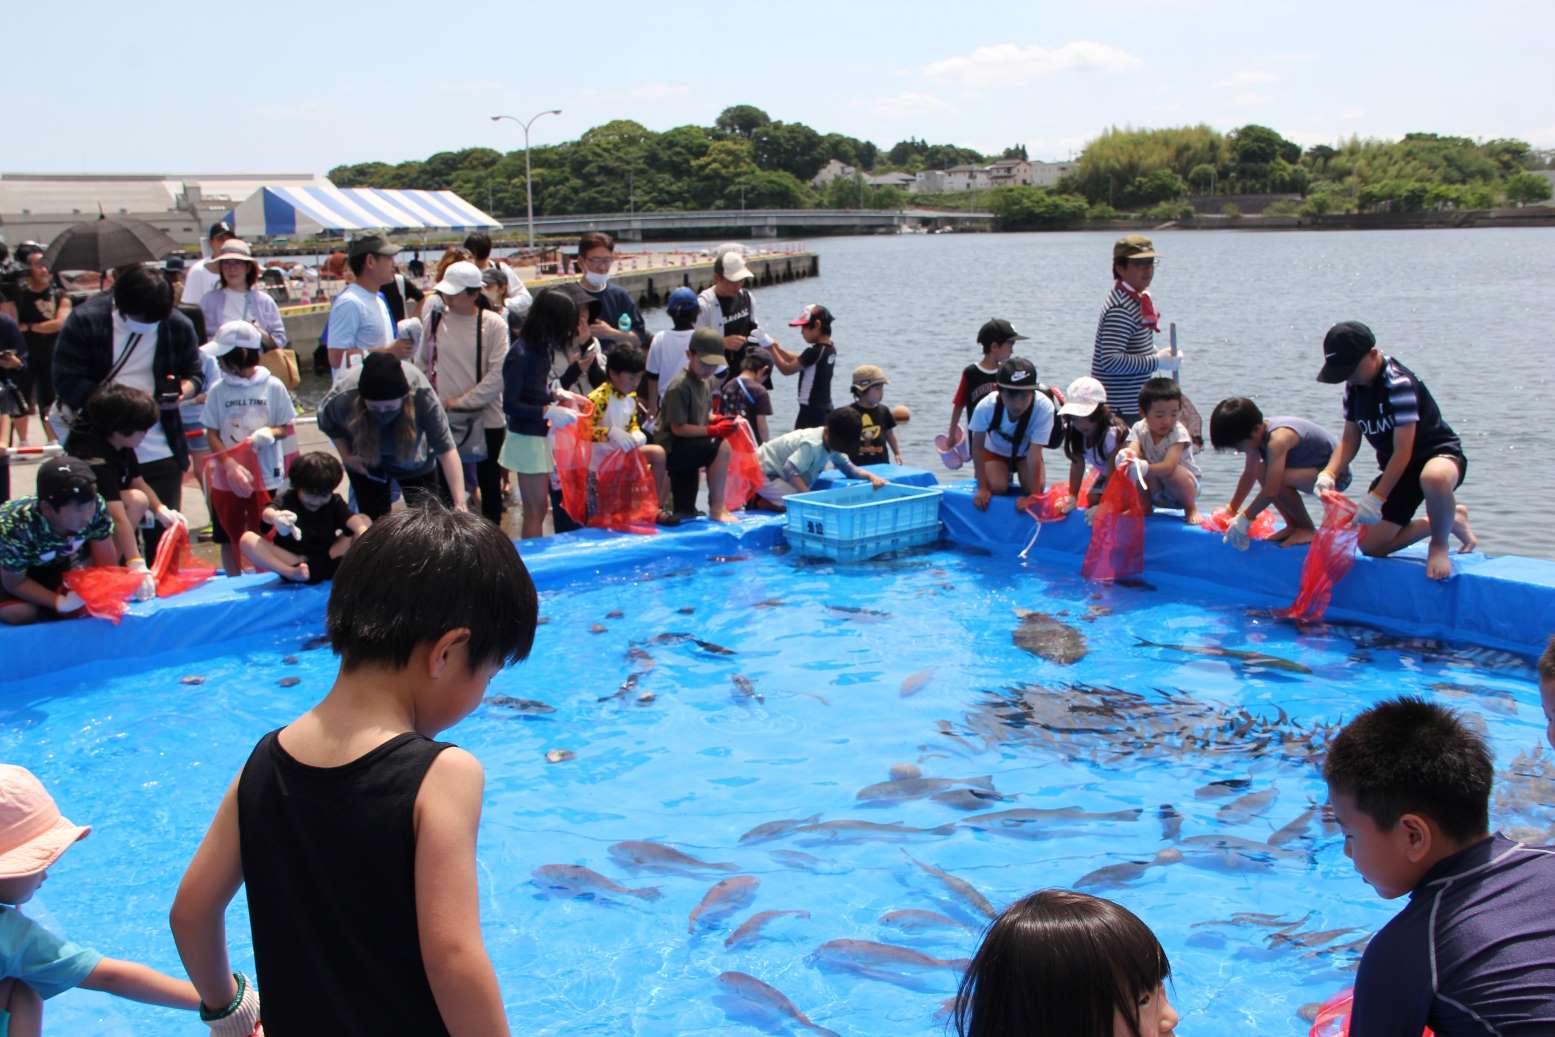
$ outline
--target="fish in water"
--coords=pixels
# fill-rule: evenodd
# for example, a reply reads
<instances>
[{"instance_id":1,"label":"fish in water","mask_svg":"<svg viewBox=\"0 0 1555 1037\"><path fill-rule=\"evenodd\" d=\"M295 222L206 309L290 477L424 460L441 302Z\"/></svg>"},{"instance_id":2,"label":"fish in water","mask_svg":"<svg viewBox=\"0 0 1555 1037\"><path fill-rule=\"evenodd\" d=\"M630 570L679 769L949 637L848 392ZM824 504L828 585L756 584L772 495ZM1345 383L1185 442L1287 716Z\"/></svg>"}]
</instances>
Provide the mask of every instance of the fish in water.
<instances>
[{"instance_id":1,"label":"fish in water","mask_svg":"<svg viewBox=\"0 0 1555 1037\"><path fill-rule=\"evenodd\" d=\"M1277 798L1277 789L1271 786L1262 790L1245 793L1223 806L1217 811L1216 818L1220 823L1230 825L1243 823L1260 814Z\"/></svg>"},{"instance_id":2,"label":"fish in water","mask_svg":"<svg viewBox=\"0 0 1555 1037\"><path fill-rule=\"evenodd\" d=\"M890 777L894 780L901 780L922 777L922 768L916 764L904 762L893 764L889 770Z\"/></svg>"},{"instance_id":3,"label":"fish in water","mask_svg":"<svg viewBox=\"0 0 1555 1037\"><path fill-rule=\"evenodd\" d=\"M920 860L903 851L905 856L924 871L937 879L959 898L989 918L996 918L998 914L989 901L967 881Z\"/></svg>"},{"instance_id":4,"label":"fish in water","mask_svg":"<svg viewBox=\"0 0 1555 1037\"><path fill-rule=\"evenodd\" d=\"M605 619L619 619L624 618L624 611L617 609L609 610L605 615Z\"/></svg>"},{"instance_id":5,"label":"fish in water","mask_svg":"<svg viewBox=\"0 0 1555 1037\"><path fill-rule=\"evenodd\" d=\"M727 971L717 976L717 981L729 994L734 1002L732 1006L742 1021L750 1021L760 1029L771 1031L793 1023L824 1037L838 1037L836 1032L814 1023L781 992L769 985L743 972Z\"/></svg>"},{"instance_id":6,"label":"fish in water","mask_svg":"<svg viewBox=\"0 0 1555 1037\"><path fill-rule=\"evenodd\" d=\"M1179 838L1183 819L1182 815L1170 804L1162 804L1158 809L1157 815L1161 822L1162 840L1167 841L1174 841Z\"/></svg>"},{"instance_id":7,"label":"fish in water","mask_svg":"<svg viewBox=\"0 0 1555 1037\"><path fill-rule=\"evenodd\" d=\"M992 791L993 787L990 774L962 779L917 777L878 783L859 790L856 796L857 800L881 803L898 802L925 798L933 794L949 790L967 787Z\"/></svg>"},{"instance_id":8,"label":"fish in water","mask_svg":"<svg viewBox=\"0 0 1555 1037\"><path fill-rule=\"evenodd\" d=\"M642 647L634 645L628 648L626 655L626 659L631 662L641 671L645 673L650 672L656 667L656 661L653 656Z\"/></svg>"},{"instance_id":9,"label":"fish in water","mask_svg":"<svg viewBox=\"0 0 1555 1037\"><path fill-rule=\"evenodd\" d=\"M551 749L544 754L547 762L554 764L571 761L576 758L576 754L572 750L566 749Z\"/></svg>"},{"instance_id":10,"label":"fish in water","mask_svg":"<svg viewBox=\"0 0 1555 1037\"><path fill-rule=\"evenodd\" d=\"M512 710L525 715L535 715L550 714L555 712L555 708L541 701L519 698L503 695L497 695L486 700L488 705Z\"/></svg>"},{"instance_id":11,"label":"fish in water","mask_svg":"<svg viewBox=\"0 0 1555 1037\"><path fill-rule=\"evenodd\" d=\"M309 651L328 646L332 643L329 634L320 634L310 638L303 642L301 646L301 651Z\"/></svg>"},{"instance_id":12,"label":"fish in water","mask_svg":"<svg viewBox=\"0 0 1555 1037\"><path fill-rule=\"evenodd\" d=\"M826 942L818 947L811 957L813 961L821 966L895 983L901 983L908 980L902 970L944 969L961 972L970 964L968 959L939 959L910 948L862 940L839 939Z\"/></svg>"},{"instance_id":13,"label":"fish in water","mask_svg":"<svg viewBox=\"0 0 1555 1037\"><path fill-rule=\"evenodd\" d=\"M713 555L708 559L715 563L733 563L750 560L750 555Z\"/></svg>"},{"instance_id":14,"label":"fish in water","mask_svg":"<svg viewBox=\"0 0 1555 1037\"><path fill-rule=\"evenodd\" d=\"M1446 682L1435 682L1430 687L1437 693L1456 698L1474 698L1491 711L1507 715L1515 715L1517 711L1516 699L1511 692L1504 690Z\"/></svg>"},{"instance_id":15,"label":"fish in water","mask_svg":"<svg viewBox=\"0 0 1555 1037\"><path fill-rule=\"evenodd\" d=\"M282 663L286 665L297 665L299 661L298 657L294 655L287 655L282 658Z\"/></svg>"},{"instance_id":16,"label":"fish in water","mask_svg":"<svg viewBox=\"0 0 1555 1037\"><path fill-rule=\"evenodd\" d=\"M937 793L929 797L933 801L964 811L983 810L996 803L1009 801L1017 797L1004 795L995 791L972 788L956 788Z\"/></svg>"},{"instance_id":17,"label":"fish in water","mask_svg":"<svg viewBox=\"0 0 1555 1037\"><path fill-rule=\"evenodd\" d=\"M764 697L757 692L752 681L747 677L741 674L735 674L730 678L739 696L745 699L753 699L759 703L764 703Z\"/></svg>"},{"instance_id":18,"label":"fish in water","mask_svg":"<svg viewBox=\"0 0 1555 1037\"><path fill-rule=\"evenodd\" d=\"M810 919L810 912L801 910L771 910L757 913L740 925L725 941L725 948L732 948L742 944L753 942L760 936L761 929L771 920L783 916L793 916Z\"/></svg>"},{"instance_id":19,"label":"fish in water","mask_svg":"<svg viewBox=\"0 0 1555 1037\"><path fill-rule=\"evenodd\" d=\"M893 618L892 613L885 611L854 606L836 605L826 605L825 610L840 615L853 621L863 623L884 621Z\"/></svg>"},{"instance_id":20,"label":"fish in water","mask_svg":"<svg viewBox=\"0 0 1555 1037\"><path fill-rule=\"evenodd\" d=\"M547 625L552 619L547 615L541 615L536 617L536 625Z\"/></svg>"},{"instance_id":21,"label":"fish in water","mask_svg":"<svg viewBox=\"0 0 1555 1037\"><path fill-rule=\"evenodd\" d=\"M941 928L965 930L974 928L966 923L936 912L913 909L889 911L879 919L880 924L910 932Z\"/></svg>"},{"instance_id":22,"label":"fish in water","mask_svg":"<svg viewBox=\"0 0 1555 1037\"><path fill-rule=\"evenodd\" d=\"M671 874L696 875L706 871L736 871L736 865L728 862L707 862L691 856L664 844L650 841L629 840L614 844L608 848L611 857L625 867Z\"/></svg>"},{"instance_id":23,"label":"fish in water","mask_svg":"<svg viewBox=\"0 0 1555 1037\"><path fill-rule=\"evenodd\" d=\"M648 705L656 700L656 696L654 692L650 691L645 691L637 696L636 701L638 705Z\"/></svg>"},{"instance_id":24,"label":"fish in water","mask_svg":"<svg viewBox=\"0 0 1555 1037\"><path fill-rule=\"evenodd\" d=\"M938 667L930 667L914 673L903 679L899 688L901 697L908 697L920 691L930 683L937 671Z\"/></svg>"},{"instance_id":25,"label":"fish in water","mask_svg":"<svg viewBox=\"0 0 1555 1037\"><path fill-rule=\"evenodd\" d=\"M1163 649L1215 658L1230 659L1243 668L1274 670L1291 673L1310 674L1311 670L1305 665L1280 657L1258 652L1230 649L1212 645L1206 646L1160 643L1136 637L1136 642L1139 646Z\"/></svg>"},{"instance_id":26,"label":"fish in water","mask_svg":"<svg viewBox=\"0 0 1555 1037\"><path fill-rule=\"evenodd\" d=\"M299 677L293 676L282 677L277 683L281 687L289 688L298 685L301 681Z\"/></svg>"},{"instance_id":27,"label":"fish in water","mask_svg":"<svg viewBox=\"0 0 1555 1037\"><path fill-rule=\"evenodd\" d=\"M595 634L607 632L608 628L602 624L596 623L589 626L589 632Z\"/></svg>"},{"instance_id":28,"label":"fish in water","mask_svg":"<svg viewBox=\"0 0 1555 1037\"><path fill-rule=\"evenodd\" d=\"M962 819L961 823L976 829L1031 826L1070 821L1130 822L1138 820L1142 813L1142 809L1134 808L1108 812L1094 812L1066 807L1062 808L1020 808L970 816Z\"/></svg>"},{"instance_id":29,"label":"fish in water","mask_svg":"<svg viewBox=\"0 0 1555 1037\"><path fill-rule=\"evenodd\" d=\"M1274 947L1284 945L1291 945L1310 948L1329 943L1340 936L1363 931L1356 928L1344 928L1332 930L1297 933L1281 930L1270 934L1266 939L1267 946Z\"/></svg>"},{"instance_id":30,"label":"fish in water","mask_svg":"<svg viewBox=\"0 0 1555 1037\"><path fill-rule=\"evenodd\" d=\"M781 607L786 605L786 601L778 598L770 598L759 602L754 603L750 607L758 609L767 609Z\"/></svg>"},{"instance_id":31,"label":"fish in water","mask_svg":"<svg viewBox=\"0 0 1555 1037\"><path fill-rule=\"evenodd\" d=\"M179 679L181 685L194 686L202 685L206 680L205 676L197 675L187 675Z\"/></svg>"},{"instance_id":32,"label":"fish in water","mask_svg":"<svg viewBox=\"0 0 1555 1037\"><path fill-rule=\"evenodd\" d=\"M747 907L754 899L759 880L752 876L734 876L722 880L712 886L689 915L688 932L696 932L699 923L704 926L711 926L728 916Z\"/></svg>"},{"instance_id":33,"label":"fish in water","mask_svg":"<svg viewBox=\"0 0 1555 1037\"><path fill-rule=\"evenodd\" d=\"M788 835L800 827L815 824L821 815L816 814L802 819L785 819L767 822L758 825L743 834L738 841L741 845L769 841Z\"/></svg>"},{"instance_id":34,"label":"fish in water","mask_svg":"<svg viewBox=\"0 0 1555 1037\"><path fill-rule=\"evenodd\" d=\"M1276 831L1268 839L1269 845L1276 846L1304 837L1310 827L1318 812L1318 807L1313 805Z\"/></svg>"},{"instance_id":35,"label":"fish in water","mask_svg":"<svg viewBox=\"0 0 1555 1037\"><path fill-rule=\"evenodd\" d=\"M641 679L645 671L633 671L627 677L613 694L599 697L596 701L601 702L624 698L632 693Z\"/></svg>"},{"instance_id":36,"label":"fish in water","mask_svg":"<svg viewBox=\"0 0 1555 1037\"><path fill-rule=\"evenodd\" d=\"M790 869L806 871L818 874L845 874L853 870L848 865L824 860L802 851L788 849L771 850L768 855Z\"/></svg>"},{"instance_id":37,"label":"fish in water","mask_svg":"<svg viewBox=\"0 0 1555 1037\"><path fill-rule=\"evenodd\" d=\"M1214 919L1191 923L1194 928L1225 925L1230 926L1244 926L1274 928L1285 930L1295 930L1305 923L1314 914L1310 911L1299 919L1286 919L1274 914L1251 912L1239 912L1224 920Z\"/></svg>"},{"instance_id":38,"label":"fish in water","mask_svg":"<svg viewBox=\"0 0 1555 1037\"><path fill-rule=\"evenodd\" d=\"M893 839L922 835L948 836L954 833L955 826L954 822L934 828L916 828L899 824L849 820L838 820L800 826L792 830L797 834L815 833L833 839L844 837L859 839Z\"/></svg>"},{"instance_id":39,"label":"fish in water","mask_svg":"<svg viewBox=\"0 0 1555 1037\"><path fill-rule=\"evenodd\" d=\"M632 896L647 901L656 901L662 893L658 887L627 888L588 868L574 865L552 864L539 867L532 873L536 883L548 889L564 891L576 896L610 893Z\"/></svg>"},{"instance_id":40,"label":"fish in water","mask_svg":"<svg viewBox=\"0 0 1555 1037\"><path fill-rule=\"evenodd\" d=\"M1232 778L1213 781L1195 791L1195 797L1200 799L1219 798L1247 790L1251 785L1251 779L1241 778Z\"/></svg>"},{"instance_id":41,"label":"fish in water","mask_svg":"<svg viewBox=\"0 0 1555 1037\"><path fill-rule=\"evenodd\" d=\"M1088 873L1077 880L1073 885L1075 889L1104 888L1127 884L1142 876L1150 867L1163 866L1182 861L1184 857L1181 851L1174 848L1161 849L1150 861L1132 861L1100 868Z\"/></svg>"},{"instance_id":42,"label":"fish in water","mask_svg":"<svg viewBox=\"0 0 1555 1037\"><path fill-rule=\"evenodd\" d=\"M1077 629L1046 613L1016 610L1020 623L1012 633L1012 639L1017 646L1034 655L1062 665L1070 665L1088 655L1088 646L1084 637Z\"/></svg>"},{"instance_id":43,"label":"fish in water","mask_svg":"<svg viewBox=\"0 0 1555 1037\"><path fill-rule=\"evenodd\" d=\"M685 615L690 615L694 614L695 610L694 606L682 606L676 610L678 614Z\"/></svg>"},{"instance_id":44,"label":"fish in water","mask_svg":"<svg viewBox=\"0 0 1555 1037\"><path fill-rule=\"evenodd\" d=\"M731 656L737 654L734 650L728 648L708 641L692 638L692 643L700 649L711 654L727 656Z\"/></svg>"}]
</instances>

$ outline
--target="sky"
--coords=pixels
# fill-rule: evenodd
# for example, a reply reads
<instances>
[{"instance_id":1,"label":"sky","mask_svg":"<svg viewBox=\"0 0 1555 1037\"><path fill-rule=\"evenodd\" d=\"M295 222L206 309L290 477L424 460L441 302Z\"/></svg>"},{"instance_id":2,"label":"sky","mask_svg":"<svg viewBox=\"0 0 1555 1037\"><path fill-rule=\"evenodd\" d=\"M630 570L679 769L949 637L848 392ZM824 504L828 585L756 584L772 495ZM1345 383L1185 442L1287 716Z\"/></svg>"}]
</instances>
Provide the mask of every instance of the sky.
<instances>
[{"instance_id":1,"label":"sky","mask_svg":"<svg viewBox=\"0 0 1555 1037\"><path fill-rule=\"evenodd\" d=\"M324 172L341 163L414 159L462 147L520 148L522 131L489 116L563 110L533 124L534 144L557 143L613 118L635 119L652 130L712 122L727 105L754 104L776 118L889 145L910 136L992 152L1024 143L1033 159L1067 159L1108 126L1160 127L1204 123L1222 131L1256 121L1307 147L1354 136L1395 138L1414 130L1555 146L1555 72L1547 51L1549 0L1482 0L1475 4L1365 0L1298 4L1177 0L1101 3L843 0L724 4L594 2L584 5L485 2L221 4L76 0L65 17L49 3L11 4L3 17L11 124L0 133L0 172Z\"/></svg>"}]
</instances>

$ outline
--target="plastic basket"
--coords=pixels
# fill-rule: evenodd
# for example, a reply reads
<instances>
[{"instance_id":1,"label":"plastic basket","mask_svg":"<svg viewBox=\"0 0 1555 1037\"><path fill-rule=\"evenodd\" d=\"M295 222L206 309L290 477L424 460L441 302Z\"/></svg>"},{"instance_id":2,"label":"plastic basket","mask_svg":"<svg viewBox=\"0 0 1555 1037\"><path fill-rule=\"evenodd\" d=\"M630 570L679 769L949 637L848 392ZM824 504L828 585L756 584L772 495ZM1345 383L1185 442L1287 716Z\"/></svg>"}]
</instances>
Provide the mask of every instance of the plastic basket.
<instances>
[{"instance_id":1,"label":"plastic basket","mask_svg":"<svg viewBox=\"0 0 1555 1037\"><path fill-rule=\"evenodd\" d=\"M833 489L790 495L783 500L786 507L785 534L790 545L802 554L825 557L840 561L859 561L887 553L934 542L939 536L940 489L889 483L877 490L861 483Z\"/></svg>"}]
</instances>

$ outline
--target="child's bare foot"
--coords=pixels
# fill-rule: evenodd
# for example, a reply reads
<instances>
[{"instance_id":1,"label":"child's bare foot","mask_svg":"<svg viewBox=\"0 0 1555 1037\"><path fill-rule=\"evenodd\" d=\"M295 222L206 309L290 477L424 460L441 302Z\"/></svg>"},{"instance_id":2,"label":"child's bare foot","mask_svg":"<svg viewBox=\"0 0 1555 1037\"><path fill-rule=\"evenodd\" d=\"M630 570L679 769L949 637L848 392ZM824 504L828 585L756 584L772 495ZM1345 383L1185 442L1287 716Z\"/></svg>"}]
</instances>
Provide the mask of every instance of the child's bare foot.
<instances>
[{"instance_id":1,"label":"child's bare foot","mask_svg":"<svg viewBox=\"0 0 1555 1037\"><path fill-rule=\"evenodd\" d=\"M1277 544L1282 544L1289 538L1293 531L1291 527L1287 526L1275 532L1266 538L1266 542Z\"/></svg>"},{"instance_id":2,"label":"child's bare foot","mask_svg":"<svg viewBox=\"0 0 1555 1037\"><path fill-rule=\"evenodd\" d=\"M1196 507L1185 510L1184 519L1185 524L1195 526L1200 525L1202 521L1202 516L1198 509Z\"/></svg>"},{"instance_id":3,"label":"child's bare foot","mask_svg":"<svg viewBox=\"0 0 1555 1037\"><path fill-rule=\"evenodd\" d=\"M1433 542L1428 549L1427 570L1426 574L1429 579L1436 580L1448 579L1453 575L1452 564L1447 545Z\"/></svg>"},{"instance_id":4,"label":"child's bare foot","mask_svg":"<svg viewBox=\"0 0 1555 1037\"><path fill-rule=\"evenodd\" d=\"M1281 547L1293 547L1311 543L1315 538L1315 530L1311 528L1292 529L1288 527L1268 538L1271 541L1278 541Z\"/></svg>"},{"instance_id":5,"label":"child's bare foot","mask_svg":"<svg viewBox=\"0 0 1555 1037\"><path fill-rule=\"evenodd\" d=\"M1456 505L1455 518L1451 533L1460 541L1459 553L1470 553L1477 547L1477 537L1471 529L1468 518L1468 509L1462 505Z\"/></svg>"},{"instance_id":6,"label":"child's bare foot","mask_svg":"<svg viewBox=\"0 0 1555 1037\"><path fill-rule=\"evenodd\" d=\"M711 511L709 518L713 521L723 523L733 523L738 521L735 515L725 507Z\"/></svg>"},{"instance_id":7,"label":"child's bare foot","mask_svg":"<svg viewBox=\"0 0 1555 1037\"><path fill-rule=\"evenodd\" d=\"M290 571L282 573L283 577L293 582L305 583L309 580L310 576L308 565L304 562L292 567Z\"/></svg>"}]
</instances>

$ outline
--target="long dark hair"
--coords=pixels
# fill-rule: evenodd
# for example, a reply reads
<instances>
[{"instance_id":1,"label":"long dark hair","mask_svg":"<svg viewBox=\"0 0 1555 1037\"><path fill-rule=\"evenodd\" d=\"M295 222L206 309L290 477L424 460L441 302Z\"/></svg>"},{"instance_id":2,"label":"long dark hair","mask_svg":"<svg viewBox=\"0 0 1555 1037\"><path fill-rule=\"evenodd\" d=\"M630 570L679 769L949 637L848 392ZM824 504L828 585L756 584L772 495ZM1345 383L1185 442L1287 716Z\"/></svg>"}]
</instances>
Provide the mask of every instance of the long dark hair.
<instances>
[{"instance_id":1,"label":"long dark hair","mask_svg":"<svg viewBox=\"0 0 1555 1037\"><path fill-rule=\"evenodd\" d=\"M1067 423L1063 447L1065 456L1072 462L1082 462L1086 451L1103 443L1108 430L1115 428L1125 437L1129 434L1129 426L1119 417L1113 413L1107 403L1101 402L1091 416L1095 421L1095 428L1088 434L1083 432L1071 421Z\"/></svg>"},{"instance_id":2,"label":"long dark hair","mask_svg":"<svg viewBox=\"0 0 1555 1037\"><path fill-rule=\"evenodd\" d=\"M525 318L520 334L527 346L532 350L545 350L548 354L558 350L566 353L577 334L578 320L577 306L569 294L556 288L546 288L537 295Z\"/></svg>"},{"instance_id":3,"label":"long dark hair","mask_svg":"<svg viewBox=\"0 0 1555 1037\"><path fill-rule=\"evenodd\" d=\"M1141 999L1153 995L1171 972L1167 956L1154 934L1135 914L1111 901L1068 890L1041 890L1011 905L989 928L960 985L953 1015L959 1037L1112 1037L1115 1012L1127 1020L1132 1037L1141 1037L1138 1024Z\"/></svg>"},{"instance_id":4,"label":"long dark hair","mask_svg":"<svg viewBox=\"0 0 1555 1037\"><path fill-rule=\"evenodd\" d=\"M353 453L371 468L381 463L382 433L377 414L368 409L366 400L358 394L354 400L347 425ZM404 397L401 409L395 416L392 426L395 459L403 463L414 459L419 433L413 391Z\"/></svg>"}]
</instances>

